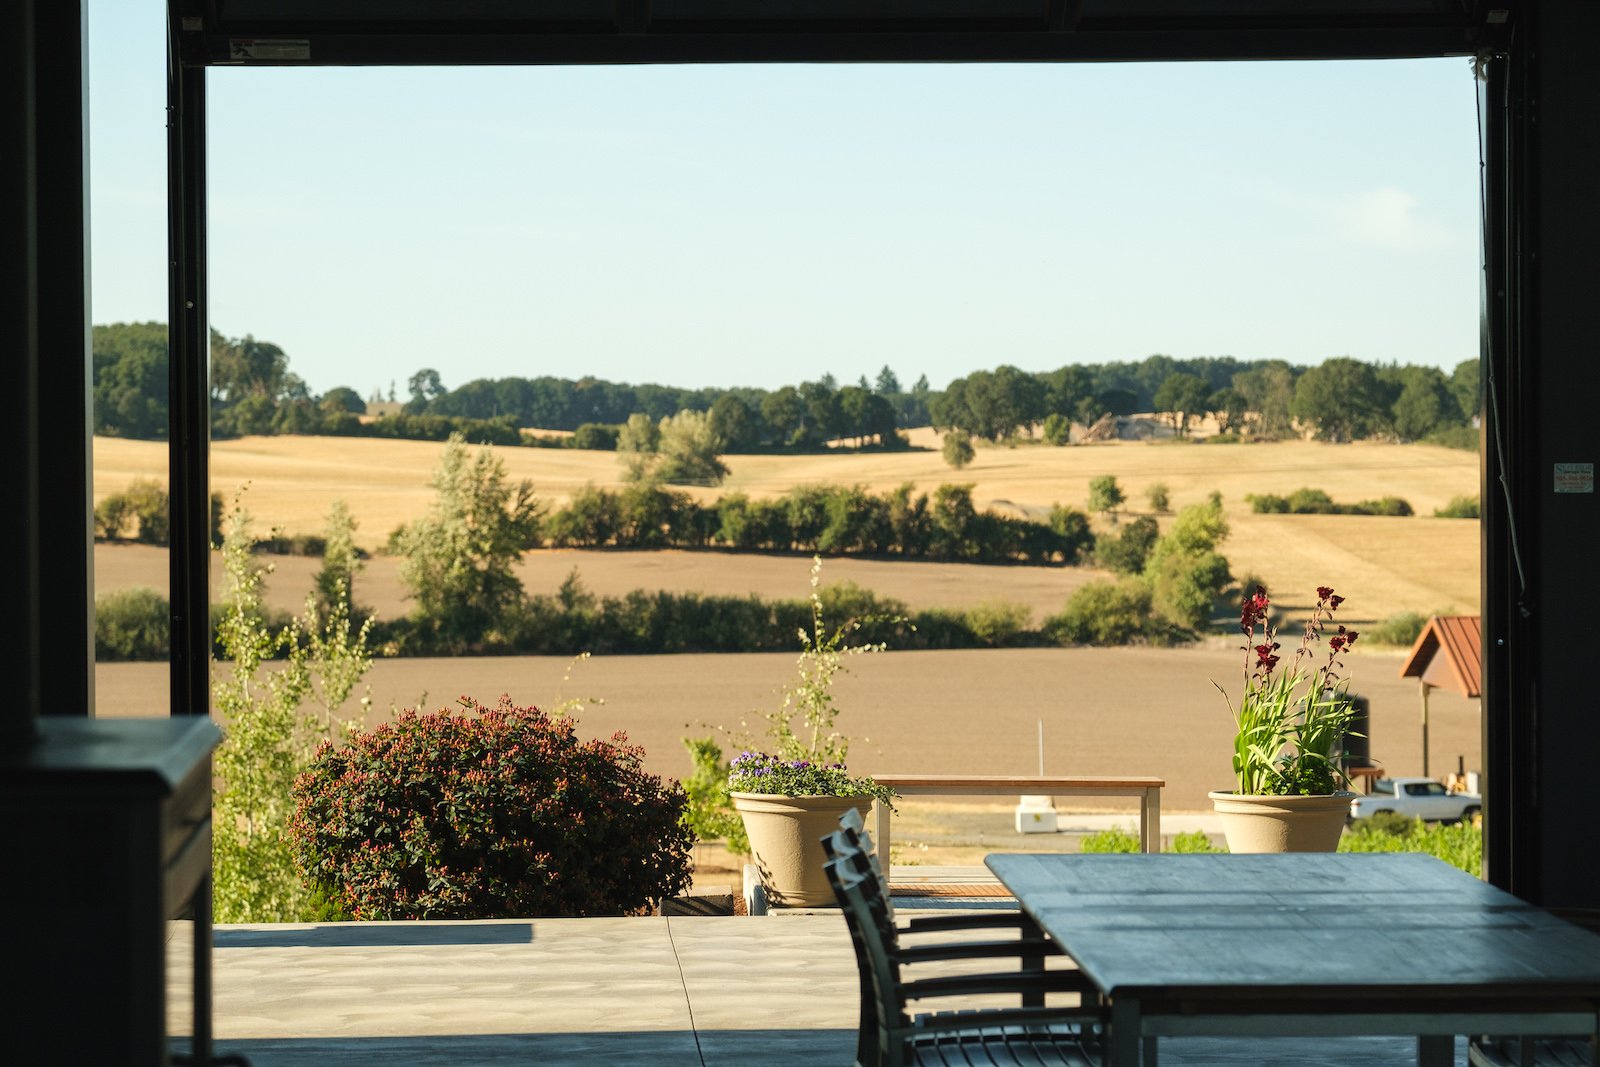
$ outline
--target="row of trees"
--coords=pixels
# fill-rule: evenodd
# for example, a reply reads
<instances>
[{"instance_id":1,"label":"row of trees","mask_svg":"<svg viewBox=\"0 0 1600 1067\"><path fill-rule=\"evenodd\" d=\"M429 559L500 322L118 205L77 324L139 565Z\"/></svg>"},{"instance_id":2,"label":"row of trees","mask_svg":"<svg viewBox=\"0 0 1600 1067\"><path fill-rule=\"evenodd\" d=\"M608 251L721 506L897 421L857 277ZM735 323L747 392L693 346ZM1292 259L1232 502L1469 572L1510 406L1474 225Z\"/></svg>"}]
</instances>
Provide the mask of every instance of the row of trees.
<instances>
[{"instance_id":1,"label":"row of trees","mask_svg":"<svg viewBox=\"0 0 1600 1067\"><path fill-rule=\"evenodd\" d=\"M967 485L944 485L931 495L914 495L910 486L879 496L855 487L802 487L780 500L757 502L733 493L709 508L655 484L637 484L617 494L591 486L560 511L544 517L527 483L511 484L500 461L485 450L473 456L458 437L448 444L432 482L438 494L430 513L399 531L394 547L406 557L400 572L416 603L411 616L393 632L398 644L430 653L529 648L550 651L589 647L597 626L608 634L606 648L635 651L673 649L669 637L703 648L707 635L683 637L709 627L726 629L716 646L748 647L753 632L767 633L783 611L750 598L705 603L703 598L641 593L603 605L571 578L554 598L527 597L514 570L523 549L545 535L553 544L653 548L721 542L742 548L794 548L835 553L865 552L945 559L1006 558L1074 562L1096 545L1083 513L1058 506L1046 524L975 511ZM1130 636L1163 641L1206 626L1230 574L1216 547L1228 535L1219 497L1183 511L1166 536L1157 536L1153 520L1100 548L1100 554L1131 576L1111 588L1144 613ZM1027 617L1008 608L975 617L925 620L949 644L1004 644L1023 637ZM1047 624L1043 638L1106 644L1091 611Z\"/></svg>"},{"instance_id":2,"label":"row of trees","mask_svg":"<svg viewBox=\"0 0 1600 1067\"><path fill-rule=\"evenodd\" d=\"M740 492L704 506L685 493L647 482L616 492L591 486L577 492L569 504L546 517L540 532L552 547L612 547L636 549L725 547L745 551L792 551L978 562L1075 563L1094 544L1086 514L1058 504L1043 522L978 510L971 499L972 484L939 486L932 494L918 492L908 483L889 493L875 494L860 486L800 486L777 499L753 499Z\"/></svg>"},{"instance_id":3,"label":"row of trees","mask_svg":"<svg viewBox=\"0 0 1600 1067\"><path fill-rule=\"evenodd\" d=\"M406 411L470 418L512 417L520 426L576 431L586 424L623 424L637 414L656 422L686 411L707 413L727 452L742 453L818 448L831 440L846 438L895 447L895 428L928 424L930 388L924 376L909 391L903 390L897 375L885 365L871 384L864 375L856 384L841 386L831 375L771 391L753 388L695 389L614 383L592 378L574 380L552 377L472 380L453 390L444 387L437 370L425 369L412 376Z\"/></svg>"},{"instance_id":4,"label":"row of trees","mask_svg":"<svg viewBox=\"0 0 1600 1067\"><path fill-rule=\"evenodd\" d=\"M898 430L927 424L997 441L1045 424L1052 439L1064 443L1070 422L1091 423L1103 416L1154 410L1167 415L1182 435L1198 415L1214 414L1223 432L1282 438L1305 429L1333 442L1381 435L1414 441L1465 427L1479 410L1478 362L1466 360L1447 375L1436 368L1368 363L1341 357L1307 369L1276 360L1248 362L1226 357L1180 360L1159 354L1137 362L1068 365L1042 374L1004 365L957 378L941 393L931 389L925 375L907 390L887 365L875 377L842 386L830 375L777 390L692 388L552 377L476 379L450 390L435 369L425 368L409 377L404 414L374 431L360 421L368 405L351 387L338 387L313 396L278 345L251 337L231 338L211 332L211 400L213 431L218 436L273 433L368 434L436 438L460 429L476 440L515 443L521 426L575 432L587 426L622 426L638 414L655 424L686 411L704 413L724 452L740 453L814 449L843 438L862 446L900 447ZM158 322L94 327L95 431L120 437L164 437L167 424L166 327Z\"/></svg>"},{"instance_id":5,"label":"row of trees","mask_svg":"<svg viewBox=\"0 0 1600 1067\"><path fill-rule=\"evenodd\" d=\"M1221 432L1279 439L1305 431L1332 442L1379 436L1418 441L1466 429L1480 409L1478 360L1463 361L1448 375L1434 367L1369 364L1343 356L1306 369L1280 361L1245 363L1228 358L1179 361L1154 355L1138 364L1077 365L1038 375L1007 366L958 378L930 401L934 426L996 441L1031 431L1042 423L1047 440L1064 445L1071 421L1091 423L1103 415L1151 411L1165 415L1181 437L1198 417L1215 416Z\"/></svg>"},{"instance_id":6,"label":"row of trees","mask_svg":"<svg viewBox=\"0 0 1600 1067\"><path fill-rule=\"evenodd\" d=\"M211 408L213 433L221 438L249 434L332 434L441 438L456 429L484 442L518 443L518 427L573 431L588 424L620 426L639 413L654 422L688 411L708 413L726 451L745 452L818 448L839 437L897 447L896 426L927 425L930 390L925 376L907 391L887 365L870 384L864 375L856 384L841 386L831 375L778 390L693 388L552 377L475 379L451 391L436 370L427 367L410 376L403 412L374 431L362 428L369 402L344 385L317 396L289 368L288 356L278 345L249 336L233 338L211 331ZM93 328L95 433L156 440L166 436L168 419L167 330L163 323L104 324Z\"/></svg>"}]
</instances>

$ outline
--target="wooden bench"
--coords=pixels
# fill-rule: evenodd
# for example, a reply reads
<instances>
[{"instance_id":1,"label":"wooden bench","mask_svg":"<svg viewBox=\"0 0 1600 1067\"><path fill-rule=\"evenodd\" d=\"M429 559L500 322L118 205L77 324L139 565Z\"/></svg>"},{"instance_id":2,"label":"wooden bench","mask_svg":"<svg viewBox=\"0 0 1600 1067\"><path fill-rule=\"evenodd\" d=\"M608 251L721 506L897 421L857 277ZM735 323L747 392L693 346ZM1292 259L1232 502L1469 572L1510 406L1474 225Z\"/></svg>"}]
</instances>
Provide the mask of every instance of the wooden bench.
<instances>
[{"instance_id":1,"label":"wooden bench","mask_svg":"<svg viewBox=\"0 0 1600 1067\"><path fill-rule=\"evenodd\" d=\"M1160 793L1165 784L1164 779L1149 777L903 775L874 775L877 784L890 788L903 797L918 795L953 796L1092 796L1101 797L1132 796L1140 798L1140 837L1142 852L1160 852ZM890 866L890 825L892 812L886 805L876 804L875 836L879 862L887 873Z\"/></svg>"}]
</instances>

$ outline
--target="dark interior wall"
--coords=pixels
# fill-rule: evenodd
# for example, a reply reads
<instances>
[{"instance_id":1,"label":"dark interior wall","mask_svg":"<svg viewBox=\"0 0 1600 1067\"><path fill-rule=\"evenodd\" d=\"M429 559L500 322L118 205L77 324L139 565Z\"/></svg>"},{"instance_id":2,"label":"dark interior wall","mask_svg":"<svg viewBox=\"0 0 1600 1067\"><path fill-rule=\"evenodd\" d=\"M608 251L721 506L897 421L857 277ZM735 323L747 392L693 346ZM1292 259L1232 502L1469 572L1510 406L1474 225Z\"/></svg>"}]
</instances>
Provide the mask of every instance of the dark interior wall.
<instances>
[{"instance_id":1,"label":"dark interior wall","mask_svg":"<svg viewBox=\"0 0 1600 1067\"><path fill-rule=\"evenodd\" d=\"M1596 771L1600 756L1600 697L1595 686L1596 593L1600 591L1600 509L1595 492L1555 492L1555 464L1595 462L1600 448L1592 401L1600 365L1600 89L1593 43L1600 38L1600 6L1589 0L1543 0L1528 13L1537 19L1528 48L1520 52L1529 78L1522 116L1529 169L1525 186L1530 212L1523 231L1530 240L1519 258L1527 279L1521 374L1526 386L1527 439L1523 470L1531 506L1522 523L1522 557L1530 578L1529 620L1520 637L1530 655L1530 683L1511 712L1532 731L1532 807L1519 821L1536 842L1532 867L1539 904L1600 909L1600 849L1593 847L1592 828L1600 816Z\"/></svg>"}]
</instances>

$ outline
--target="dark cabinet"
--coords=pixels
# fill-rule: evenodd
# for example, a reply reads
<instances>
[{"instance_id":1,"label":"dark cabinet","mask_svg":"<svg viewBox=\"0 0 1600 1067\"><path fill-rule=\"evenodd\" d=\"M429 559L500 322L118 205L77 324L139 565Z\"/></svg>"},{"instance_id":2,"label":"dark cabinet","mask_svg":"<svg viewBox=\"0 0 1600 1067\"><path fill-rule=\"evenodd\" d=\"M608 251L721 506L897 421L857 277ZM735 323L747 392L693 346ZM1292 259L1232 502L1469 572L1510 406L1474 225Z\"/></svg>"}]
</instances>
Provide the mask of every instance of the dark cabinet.
<instances>
[{"instance_id":1,"label":"dark cabinet","mask_svg":"<svg viewBox=\"0 0 1600 1067\"><path fill-rule=\"evenodd\" d=\"M207 717L121 720L62 717L38 720L38 738L27 748L0 753L0 826L4 839L0 892L9 993L6 1059L16 1063L162 1065L169 1063L166 968L168 919L194 917L194 1042L200 1063L208 1060L210 1023L211 764L220 733Z\"/></svg>"}]
</instances>

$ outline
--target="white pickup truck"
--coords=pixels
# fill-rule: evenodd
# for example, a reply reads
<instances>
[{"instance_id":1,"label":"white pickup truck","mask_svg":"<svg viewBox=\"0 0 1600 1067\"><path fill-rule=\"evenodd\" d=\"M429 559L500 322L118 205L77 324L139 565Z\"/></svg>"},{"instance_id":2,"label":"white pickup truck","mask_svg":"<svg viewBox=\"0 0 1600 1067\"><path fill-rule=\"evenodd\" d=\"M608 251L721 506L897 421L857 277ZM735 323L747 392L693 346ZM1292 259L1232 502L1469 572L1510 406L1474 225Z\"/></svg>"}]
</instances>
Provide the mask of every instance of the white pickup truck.
<instances>
[{"instance_id":1,"label":"white pickup truck","mask_svg":"<svg viewBox=\"0 0 1600 1067\"><path fill-rule=\"evenodd\" d=\"M1364 818L1382 812L1391 812L1405 817L1448 822L1473 818L1481 811L1482 799L1478 794L1448 792L1443 784L1428 777L1398 777L1374 780L1372 794L1359 796L1351 801L1350 819Z\"/></svg>"}]
</instances>

